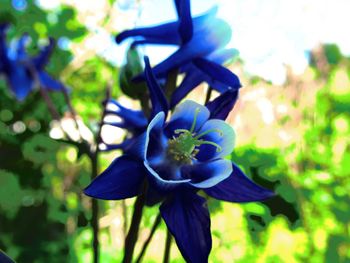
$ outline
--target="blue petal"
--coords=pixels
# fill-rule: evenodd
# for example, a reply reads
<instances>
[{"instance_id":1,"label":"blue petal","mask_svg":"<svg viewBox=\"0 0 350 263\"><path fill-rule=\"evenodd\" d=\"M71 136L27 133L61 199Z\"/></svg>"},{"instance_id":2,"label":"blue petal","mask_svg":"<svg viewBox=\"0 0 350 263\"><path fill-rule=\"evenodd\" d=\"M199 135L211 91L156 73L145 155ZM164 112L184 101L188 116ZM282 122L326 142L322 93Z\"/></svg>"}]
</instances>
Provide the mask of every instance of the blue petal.
<instances>
[{"instance_id":1,"label":"blue petal","mask_svg":"<svg viewBox=\"0 0 350 263\"><path fill-rule=\"evenodd\" d=\"M60 82L56 80L55 80L45 72L44 71L40 71L38 74L39 76L40 82L43 88L50 90L57 91L63 90L65 89L64 85Z\"/></svg>"},{"instance_id":2,"label":"blue petal","mask_svg":"<svg viewBox=\"0 0 350 263\"><path fill-rule=\"evenodd\" d=\"M216 131L212 131L205 135L200 137L200 139L207 141L213 142L217 144L221 147L220 152L215 146L204 144L199 147L199 151L195 158L201 161L205 161L218 158L222 158L230 154L233 150L235 142L235 134L233 128L228 124L222 120L215 119L211 119L205 123L202 127L200 131L198 131L198 135L207 131L212 130L216 130L220 131L220 133Z\"/></svg>"},{"instance_id":3,"label":"blue petal","mask_svg":"<svg viewBox=\"0 0 350 263\"><path fill-rule=\"evenodd\" d=\"M190 165L183 166L181 170L182 177L186 178L190 178L191 180L190 184L197 188L209 188L219 183L231 175L232 169L231 161L227 160L220 159L214 161L194 164Z\"/></svg>"},{"instance_id":4,"label":"blue petal","mask_svg":"<svg viewBox=\"0 0 350 263\"><path fill-rule=\"evenodd\" d=\"M134 45L141 44L148 44L146 43L155 44L162 44L177 45L181 45L182 41L178 30L180 22L176 21L174 22L167 23L157 26L140 28L129 30L124 31L118 35L117 34L116 41L117 43L121 43L126 39L132 37L141 38L134 42ZM193 18L193 23L197 30L201 29L205 26L205 22L210 19L215 15L217 11L217 7L215 6L203 15Z\"/></svg>"},{"instance_id":5,"label":"blue petal","mask_svg":"<svg viewBox=\"0 0 350 263\"><path fill-rule=\"evenodd\" d=\"M162 151L163 145L164 135L162 135L162 132L165 119L165 114L162 112L160 112L152 119L148 126L146 131L136 138L134 142L127 150L127 152L141 160L147 159L147 154L156 155L160 151ZM153 143L149 146L150 139L158 140Z\"/></svg>"},{"instance_id":6,"label":"blue petal","mask_svg":"<svg viewBox=\"0 0 350 263\"><path fill-rule=\"evenodd\" d=\"M6 36L6 31L9 25L5 23L6 24L0 24L0 60L2 63L2 72L7 65L8 65L9 61L7 55L7 51Z\"/></svg>"},{"instance_id":7,"label":"blue petal","mask_svg":"<svg viewBox=\"0 0 350 263\"><path fill-rule=\"evenodd\" d=\"M177 193L172 200L168 200L161 205L160 210L162 216L169 230L175 238L178 247L184 258L187 262L198 263L208 262L208 259L212 244L210 229L210 216L206 206L205 199L193 193L188 192L186 193Z\"/></svg>"},{"instance_id":8,"label":"blue petal","mask_svg":"<svg viewBox=\"0 0 350 263\"><path fill-rule=\"evenodd\" d=\"M187 72L185 77L181 83L178 88L176 88L172 95L170 105L171 108L175 107L186 95L203 82L203 74L198 70L193 69Z\"/></svg>"},{"instance_id":9,"label":"blue petal","mask_svg":"<svg viewBox=\"0 0 350 263\"><path fill-rule=\"evenodd\" d=\"M162 44L180 44L181 40L178 32L178 28L179 22L172 22L168 23L162 25L151 27L140 28L129 30L124 31L118 35L117 34L116 41L117 43L121 43L126 39L132 37L141 37L140 41L143 41L143 43Z\"/></svg>"},{"instance_id":10,"label":"blue petal","mask_svg":"<svg viewBox=\"0 0 350 263\"><path fill-rule=\"evenodd\" d=\"M118 200L133 197L139 194L142 188L143 183L145 178L145 171L142 162L137 161L125 155L116 159L112 163L102 174L95 178L92 182L84 191L85 194L91 197L107 200Z\"/></svg>"},{"instance_id":11,"label":"blue petal","mask_svg":"<svg viewBox=\"0 0 350 263\"><path fill-rule=\"evenodd\" d=\"M236 75L226 68L218 64L203 58L198 58L193 61L193 62L198 68L204 72L214 80L216 80L222 83L227 85L233 89L239 89L241 86L239 79Z\"/></svg>"},{"instance_id":12,"label":"blue petal","mask_svg":"<svg viewBox=\"0 0 350 263\"><path fill-rule=\"evenodd\" d=\"M207 59L214 62L218 64L222 64L235 57L238 56L238 51L235 49L223 49L210 54L207 58Z\"/></svg>"},{"instance_id":13,"label":"blue petal","mask_svg":"<svg viewBox=\"0 0 350 263\"><path fill-rule=\"evenodd\" d=\"M29 93L33 88L34 84L33 80L29 73L23 65L20 65L16 64L14 65L10 65L12 66L8 69L9 71L7 76L10 87L13 92L18 100L22 101Z\"/></svg>"},{"instance_id":14,"label":"blue petal","mask_svg":"<svg viewBox=\"0 0 350 263\"><path fill-rule=\"evenodd\" d=\"M275 194L269 190L268 190L257 185L248 178L246 176L238 166L232 163L233 171L231 175L225 180L211 188L204 190L208 195L217 199L220 200L232 202L246 202L261 201L271 197Z\"/></svg>"},{"instance_id":15,"label":"blue petal","mask_svg":"<svg viewBox=\"0 0 350 263\"><path fill-rule=\"evenodd\" d=\"M155 77L152 71L149 60L147 56L144 57L145 65L145 74L147 85L149 89L149 93L152 104L151 120L154 116L160 112L164 112L165 116L167 115L169 106L163 91L157 82Z\"/></svg>"},{"instance_id":16,"label":"blue petal","mask_svg":"<svg viewBox=\"0 0 350 263\"><path fill-rule=\"evenodd\" d=\"M17 42L16 45L17 43L16 47L17 59L22 60L23 60L27 59L27 55L28 56L25 48L28 43L30 39L29 35L26 33L24 34L23 34Z\"/></svg>"},{"instance_id":17,"label":"blue petal","mask_svg":"<svg viewBox=\"0 0 350 263\"><path fill-rule=\"evenodd\" d=\"M175 1L179 20L179 32L181 37L182 43L183 44L189 42L193 35L193 27L191 14L190 5L190 1L188 0L177 0Z\"/></svg>"},{"instance_id":18,"label":"blue petal","mask_svg":"<svg viewBox=\"0 0 350 263\"><path fill-rule=\"evenodd\" d=\"M3 263L13 263L15 262L11 259L5 254L0 250L0 262Z\"/></svg>"},{"instance_id":19,"label":"blue petal","mask_svg":"<svg viewBox=\"0 0 350 263\"><path fill-rule=\"evenodd\" d=\"M55 42L53 38L50 38L49 40L49 44L41 50L39 55L32 59L35 66L38 70L42 70L48 62L49 59L52 53L53 49L55 45Z\"/></svg>"},{"instance_id":20,"label":"blue petal","mask_svg":"<svg viewBox=\"0 0 350 263\"><path fill-rule=\"evenodd\" d=\"M150 179L155 186L159 191L168 191L173 190L178 187L183 186L191 181L191 179L182 179L179 167L171 166L168 164L164 163L164 165L160 165L156 166L151 164L148 160L144 160L144 165L148 171L150 176Z\"/></svg>"},{"instance_id":21,"label":"blue petal","mask_svg":"<svg viewBox=\"0 0 350 263\"><path fill-rule=\"evenodd\" d=\"M177 167L171 167L166 164L163 165L166 155L167 138L163 135L162 130L165 116L163 112L159 112L155 117L150 123L144 135L140 138L140 142L134 145L138 148L133 149L134 155L136 152L139 157L141 152L143 155L144 165L148 171L151 179L160 189L164 189L173 188L190 181L190 179L181 180L181 178L175 178L177 173L180 177L180 171L175 168ZM159 171L163 175L161 176L159 175Z\"/></svg>"},{"instance_id":22,"label":"blue petal","mask_svg":"<svg viewBox=\"0 0 350 263\"><path fill-rule=\"evenodd\" d=\"M210 113L206 107L195 102L190 100L186 100L186 101L178 105L172 115L168 124L165 129L166 133L169 137L172 137L176 129L183 129L190 130L194 120L196 113L197 115L194 131L196 131L201 128L204 123L208 120Z\"/></svg>"},{"instance_id":23,"label":"blue petal","mask_svg":"<svg viewBox=\"0 0 350 263\"><path fill-rule=\"evenodd\" d=\"M209 109L210 113L210 118L213 119L218 119L225 120L233 108L238 98L239 92L239 90L228 90L212 101L205 106Z\"/></svg>"},{"instance_id":24,"label":"blue petal","mask_svg":"<svg viewBox=\"0 0 350 263\"><path fill-rule=\"evenodd\" d=\"M210 76L206 74L191 63L188 63L181 67L181 72L187 74L179 86L172 95L170 106L172 108L182 100L186 95L203 82L207 82L210 87L217 91L221 93L225 92L231 88L228 85L224 84L219 81L215 80ZM235 49L226 49L209 55L208 59L220 64L224 63L227 60L233 57L237 53Z\"/></svg>"},{"instance_id":25,"label":"blue petal","mask_svg":"<svg viewBox=\"0 0 350 263\"><path fill-rule=\"evenodd\" d=\"M118 127L128 128L133 129L137 128L138 129L142 129L146 127L148 123L147 119L142 111L137 111L129 109L123 106L118 102L115 100L109 100L108 103L111 103L117 107L117 109L113 110L106 110L106 114L112 114L120 117L121 118L120 127L118 124ZM106 122L103 123L107 124L114 125L113 124Z\"/></svg>"},{"instance_id":26,"label":"blue petal","mask_svg":"<svg viewBox=\"0 0 350 263\"><path fill-rule=\"evenodd\" d=\"M135 141L135 137L130 137L132 138L126 138L122 143L116 144L110 144L103 141L102 144L105 147L100 147L100 151L107 151L118 150L120 149L124 151L125 152L128 147Z\"/></svg>"}]
</instances>

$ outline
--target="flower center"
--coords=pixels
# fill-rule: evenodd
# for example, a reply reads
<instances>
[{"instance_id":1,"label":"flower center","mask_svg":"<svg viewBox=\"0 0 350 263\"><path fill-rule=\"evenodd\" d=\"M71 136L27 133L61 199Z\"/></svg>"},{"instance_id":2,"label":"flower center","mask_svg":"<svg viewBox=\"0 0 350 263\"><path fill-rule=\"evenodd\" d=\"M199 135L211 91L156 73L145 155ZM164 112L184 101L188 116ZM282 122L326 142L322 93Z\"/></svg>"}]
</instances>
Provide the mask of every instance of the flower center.
<instances>
[{"instance_id":1,"label":"flower center","mask_svg":"<svg viewBox=\"0 0 350 263\"><path fill-rule=\"evenodd\" d=\"M191 126L190 130L182 129L175 129L174 134L179 136L171 138L168 142L167 154L169 158L177 164L191 164L195 157L199 151L198 147L204 144L211 145L215 147L217 152L223 151L222 150L221 146L214 142L201 139L204 135L214 132L218 132L220 136L223 136L222 131L218 129L209 129L197 135L194 131L196 125L197 119L200 110L198 107L195 112L194 119Z\"/></svg>"}]
</instances>

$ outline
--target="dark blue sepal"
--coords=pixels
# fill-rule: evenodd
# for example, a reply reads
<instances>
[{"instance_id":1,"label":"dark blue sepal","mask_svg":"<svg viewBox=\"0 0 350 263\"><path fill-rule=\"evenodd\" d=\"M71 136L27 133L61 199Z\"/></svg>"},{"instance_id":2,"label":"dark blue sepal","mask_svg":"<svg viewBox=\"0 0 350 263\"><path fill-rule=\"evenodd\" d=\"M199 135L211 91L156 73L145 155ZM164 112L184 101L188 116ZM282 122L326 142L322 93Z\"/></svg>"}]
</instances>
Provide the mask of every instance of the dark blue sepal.
<instances>
[{"instance_id":1,"label":"dark blue sepal","mask_svg":"<svg viewBox=\"0 0 350 263\"><path fill-rule=\"evenodd\" d=\"M210 216L207 208L205 199L193 192L184 190L184 191L174 194L174 196L163 203L160 207L161 214L170 232L175 238L178 247L181 253L187 262L196 263L203 263L208 262L208 259L212 244L210 229Z\"/></svg>"},{"instance_id":2,"label":"dark blue sepal","mask_svg":"<svg viewBox=\"0 0 350 263\"><path fill-rule=\"evenodd\" d=\"M92 197L105 200L118 200L122 199L129 198L136 196L141 192L143 183L145 179L145 171L142 163L126 155L124 155L116 159L111 164L102 174L95 178L87 188L85 188L84 193L89 196Z\"/></svg>"},{"instance_id":3,"label":"dark blue sepal","mask_svg":"<svg viewBox=\"0 0 350 263\"><path fill-rule=\"evenodd\" d=\"M149 59L146 55L144 58L145 64L145 74L147 85L149 89L149 93L152 104L152 110L150 118L150 120L154 118L156 114L162 111L165 115L165 119L168 112L169 107L166 98L162 89L157 82L150 65Z\"/></svg>"},{"instance_id":4,"label":"dark blue sepal","mask_svg":"<svg viewBox=\"0 0 350 263\"><path fill-rule=\"evenodd\" d=\"M210 118L213 119L218 119L225 120L235 105L239 95L239 90L228 90L213 100L206 104L206 107L209 109L210 113Z\"/></svg>"},{"instance_id":5,"label":"dark blue sepal","mask_svg":"<svg viewBox=\"0 0 350 263\"><path fill-rule=\"evenodd\" d=\"M116 107L118 107L114 110L106 110L106 115L114 115L119 116L121 120L117 126L116 124L117 127L126 128L130 130L139 129L146 129L146 127L148 123L147 119L142 111L138 111L130 109L129 109L125 107L117 101L113 99L112 99L107 102L112 104ZM105 121L104 123L107 124L114 125Z\"/></svg>"},{"instance_id":6,"label":"dark blue sepal","mask_svg":"<svg viewBox=\"0 0 350 263\"><path fill-rule=\"evenodd\" d=\"M193 63L201 70L209 76L214 80L218 81L232 88L233 89L238 89L242 86L239 79L236 75L226 68L216 63L203 58L198 58L193 60Z\"/></svg>"},{"instance_id":7,"label":"dark blue sepal","mask_svg":"<svg viewBox=\"0 0 350 263\"><path fill-rule=\"evenodd\" d=\"M175 0L177 12L178 13L179 25L179 33L181 37L182 43L183 44L185 44L190 41L193 35L193 24L191 15L190 2L189 0Z\"/></svg>"},{"instance_id":8,"label":"dark blue sepal","mask_svg":"<svg viewBox=\"0 0 350 263\"><path fill-rule=\"evenodd\" d=\"M259 186L249 179L243 172L236 164L232 163L233 171L229 177L218 184L212 187L204 190L208 195L219 200L242 203L247 202L261 201L271 197L275 194L273 192L260 186Z\"/></svg>"},{"instance_id":9,"label":"dark blue sepal","mask_svg":"<svg viewBox=\"0 0 350 263\"><path fill-rule=\"evenodd\" d=\"M139 39L140 43L145 44L149 43L154 44L162 44L171 45L169 44L177 45L181 44L181 39L178 33L178 21L157 26L140 28L129 30L124 31L116 36L115 40L118 44L122 42L126 39L130 37L142 37Z\"/></svg>"},{"instance_id":10,"label":"dark blue sepal","mask_svg":"<svg viewBox=\"0 0 350 263\"><path fill-rule=\"evenodd\" d=\"M39 71L38 74L39 79L41 84L43 88L54 91L58 91L66 89L64 85L60 82L52 78L50 75L43 71Z\"/></svg>"},{"instance_id":11,"label":"dark blue sepal","mask_svg":"<svg viewBox=\"0 0 350 263\"><path fill-rule=\"evenodd\" d=\"M38 70L42 70L48 63L50 57L52 53L55 46L55 41L53 38L49 38L49 42L47 46L43 47L40 52L37 56L33 58L33 63L37 69Z\"/></svg>"}]
</instances>

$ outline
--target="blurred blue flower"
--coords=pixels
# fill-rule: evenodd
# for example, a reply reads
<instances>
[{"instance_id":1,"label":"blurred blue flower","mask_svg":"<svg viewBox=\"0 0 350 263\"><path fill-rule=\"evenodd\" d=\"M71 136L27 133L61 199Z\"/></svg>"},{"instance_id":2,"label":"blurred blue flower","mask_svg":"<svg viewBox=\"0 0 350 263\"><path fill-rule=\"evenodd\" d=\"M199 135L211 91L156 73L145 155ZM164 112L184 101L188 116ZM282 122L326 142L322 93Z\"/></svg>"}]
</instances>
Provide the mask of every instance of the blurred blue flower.
<instances>
[{"instance_id":1,"label":"blurred blue flower","mask_svg":"<svg viewBox=\"0 0 350 263\"><path fill-rule=\"evenodd\" d=\"M149 123L141 134L137 137L124 150L125 154L114 160L110 166L85 189L85 194L91 197L108 200L118 200L133 197L141 193L144 183L147 182L146 204L150 206L161 202L160 211L182 254L188 262L207 262L211 247L210 218L205 199L196 193L200 190L204 190L208 195L220 200L235 202L248 202L262 200L272 196L272 192L257 185L247 178L237 165L223 158L232 152L234 146L235 136L233 129L220 118L225 118L226 112L226 107L231 107L234 103L228 102L237 97L233 91L226 95L230 100L220 97L212 102L209 106L214 107L220 103L224 105L210 112L206 107L191 101L186 101L176 107L168 122L166 122L168 107L162 90L156 81L146 57L146 78L150 91L150 95L153 106ZM135 119L127 118L130 124L139 118L135 115ZM212 118L216 116L220 119Z\"/></svg>"},{"instance_id":2,"label":"blurred blue flower","mask_svg":"<svg viewBox=\"0 0 350 263\"><path fill-rule=\"evenodd\" d=\"M14 261L7 256L7 255L0 250L0 262L3 263L14 263Z\"/></svg>"},{"instance_id":3,"label":"blurred blue flower","mask_svg":"<svg viewBox=\"0 0 350 263\"><path fill-rule=\"evenodd\" d=\"M15 43L9 47L7 46L6 39L6 31L8 27L8 24L0 24L0 74L4 74L10 88L18 100L24 100L31 90L32 91L38 84L43 88L50 90L61 90L65 88L61 83L55 80L44 71L44 68L48 62L54 46L54 40L50 39L49 44L43 48L37 56L32 57L26 52L25 48L26 44L29 40L29 36L25 34Z\"/></svg>"},{"instance_id":4,"label":"blurred blue flower","mask_svg":"<svg viewBox=\"0 0 350 263\"><path fill-rule=\"evenodd\" d=\"M235 55L234 50L222 50L229 41L232 33L230 26L224 21L214 16L218 8L214 7L205 14L194 18L191 17L190 4L190 0L176 0L175 4L178 16L177 21L152 27L140 28L124 31L116 37L117 44L128 38L132 37L136 39L132 45L149 44L157 44L176 45L180 48L169 57L159 64L154 67L153 71L158 78L165 78L171 70L177 69L186 74L185 78L174 94L171 101L170 106L173 107L192 90L201 83L205 81L213 88L220 92L224 92L228 89L239 89L241 86L239 79L236 75L221 65L227 60ZM143 77L136 77L136 80Z\"/></svg>"}]
</instances>

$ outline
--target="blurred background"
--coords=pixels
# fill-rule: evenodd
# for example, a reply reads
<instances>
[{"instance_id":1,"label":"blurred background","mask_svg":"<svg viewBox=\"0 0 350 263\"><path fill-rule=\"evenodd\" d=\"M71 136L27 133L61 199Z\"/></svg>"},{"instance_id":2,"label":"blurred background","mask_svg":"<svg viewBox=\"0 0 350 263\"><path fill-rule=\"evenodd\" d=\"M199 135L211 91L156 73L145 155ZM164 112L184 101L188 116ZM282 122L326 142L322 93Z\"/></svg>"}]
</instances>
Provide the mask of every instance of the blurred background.
<instances>
[{"instance_id":1,"label":"blurred background","mask_svg":"<svg viewBox=\"0 0 350 263\"><path fill-rule=\"evenodd\" d=\"M213 247L209 262L350 262L350 150L350 37L348 33L350 2L345 0L271 1L264 0L206 1L192 0L193 14L200 14L215 4L219 5L219 15L232 25L233 37L229 45L241 53L228 67L240 77L244 87L241 91L240 99L228 118L237 133L237 146L231 157L257 183L275 191L277 196L264 202L247 204L234 204L209 200L212 224ZM90 163L86 156L80 157L76 147L58 142L58 134L45 105L38 92L32 92L24 102L17 102L9 91L4 79L0 79L0 248L19 262L91 262L92 254L91 245L92 231L89 225L91 210L89 199L81 193L90 181ZM50 35L57 40L57 46L47 68L47 72L69 86L73 104L82 120L93 132L98 129L106 84L112 82L114 98L118 98L125 106L139 108L138 103L124 96L118 86L118 72L124 62L128 43L118 46L114 42L114 36L121 31L135 26L157 24L176 17L172 0L84 0L29 0L0 0L0 22L10 21L13 25L8 34L8 40L17 38L26 31L33 38L27 49L34 54ZM100 201L100 222L101 262L121 262L123 242L128 227L133 199L122 201ZM145 262L160 262L166 233L163 221L145 255ZM140 236L140 243L147 238L158 211L157 207L145 209ZM153 64L160 61L173 51L173 47L153 47L139 50L150 55ZM53 92L51 96L63 117L69 120L63 96ZM104 127L102 134L107 141L117 140L123 136L121 131ZM120 152L101 153L101 170L105 168ZM171 249L172 262L184 262L174 242ZM204 85L188 96L194 98L202 97L204 102L207 87Z\"/></svg>"}]
</instances>

